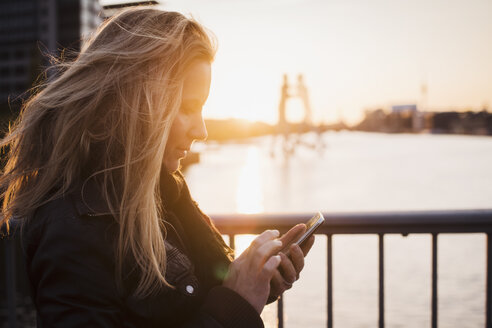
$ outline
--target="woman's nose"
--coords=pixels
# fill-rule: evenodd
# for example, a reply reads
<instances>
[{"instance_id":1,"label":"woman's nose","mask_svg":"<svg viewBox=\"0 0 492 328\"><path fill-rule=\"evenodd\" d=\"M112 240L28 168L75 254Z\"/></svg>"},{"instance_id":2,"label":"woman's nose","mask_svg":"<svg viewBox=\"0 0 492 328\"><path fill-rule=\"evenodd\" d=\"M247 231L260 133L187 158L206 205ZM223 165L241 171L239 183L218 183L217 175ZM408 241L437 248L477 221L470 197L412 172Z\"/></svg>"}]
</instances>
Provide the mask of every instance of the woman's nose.
<instances>
[{"instance_id":1,"label":"woman's nose","mask_svg":"<svg viewBox=\"0 0 492 328\"><path fill-rule=\"evenodd\" d=\"M195 140L205 140L208 136L207 129L203 118L200 115L200 118L195 120L195 121L190 132L190 136Z\"/></svg>"}]
</instances>

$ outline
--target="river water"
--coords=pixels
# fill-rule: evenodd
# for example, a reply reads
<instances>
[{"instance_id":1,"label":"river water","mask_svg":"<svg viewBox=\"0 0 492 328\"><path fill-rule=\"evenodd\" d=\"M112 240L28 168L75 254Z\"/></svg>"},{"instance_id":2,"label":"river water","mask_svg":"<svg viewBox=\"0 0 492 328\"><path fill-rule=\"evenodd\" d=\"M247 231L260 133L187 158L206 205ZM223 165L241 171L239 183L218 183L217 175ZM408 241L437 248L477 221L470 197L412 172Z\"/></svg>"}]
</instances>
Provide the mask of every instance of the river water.
<instances>
[{"instance_id":1,"label":"river water","mask_svg":"<svg viewBox=\"0 0 492 328\"><path fill-rule=\"evenodd\" d=\"M254 213L271 212L310 213L317 211L330 212L475 209L492 208L492 138L471 136L387 134L350 132L329 132L321 135L309 134L300 137L293 154L286 156L282 151L282 140L268 136L240 143L213 144L195 144L193 149L201 153L201 163L189 167L185 172L192 194L206 213ZM485 281L486 237L481 234L445 234L438 237L438 255L439 327L483 327L485 323ZM427 235L385 235L385 315L386 327L429 327L431 318L431 237ZM375 235L355 236L334 235L333 239L334 299L334 327L376 327L378 320L378 239ZM326 327L326 237L318 236L299 280L285 295L285 327ZM266 307L262 315L267 327L274 327L276 322L276 305ZM247 246L253 236L240 236L236 242L239 251Z\"/></svg>"}]
</instances>

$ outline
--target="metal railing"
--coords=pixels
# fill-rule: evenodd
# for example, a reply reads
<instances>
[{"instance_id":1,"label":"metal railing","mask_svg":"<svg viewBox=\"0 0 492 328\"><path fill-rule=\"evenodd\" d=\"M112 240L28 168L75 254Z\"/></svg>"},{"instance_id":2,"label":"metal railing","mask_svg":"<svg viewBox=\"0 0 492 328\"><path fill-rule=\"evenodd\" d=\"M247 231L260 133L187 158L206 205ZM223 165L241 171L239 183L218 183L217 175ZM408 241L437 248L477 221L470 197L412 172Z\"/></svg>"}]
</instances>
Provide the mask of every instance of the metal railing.
<instances>
[{"instance_id":1,"label":"metal railing","mask_svg":"<svg viewBox=\"0 0 492 328\"><path fill-rule=\"evenodd\" d=\"M438 254L437 243L438 235L442 233L483 233L487 235L486 296L486 328L492 328L492 298L492 279L492 242L491 238L492 230L492 210L463 210L459 211L435 211L401 212L324 214L326 222L317 230L317 234L327 235L327 328L333 328L333 295L332 236L338 234L377 234L379 238L379 327L383 328L385 324L384 261L384 234L401 234L405 236L409 234L432 234L432 283L431 306L431 328L437 328L438 322L437 258ZM244 234L258 234L267 229L275 228L284 233L297 223L304 222L312 215L308 214L260 214L254 215L216 215L211 217L222 234L229 235L231 247L235 246L235 235ZM283 328L284 324L283 315L283 301L280 297L277 307L278 327Z\"/></svg>"},{"instance_id":2,"label":"metal railing","mask_svg":"<svg viewBox=\"0 0 492 328\"><path fill-rule=\"evenodd\" d=\"M432 234L432 298L431 302L432 328L437 328L438 309L437 274L437 258L438 254L437 243L438 235L442 233L483 233L487 235L486 295L486 328L492 328L492 298L492 258L492 210L464 210L462 211L432 211L410 212L356 213L346 213L340 214L324 213L326 222L317 230L317 234L327 235L327 327L333 327L333 293L332 236L338 234L378 234L379 241L379 327L384 327L385 304L384 299L384 234ZM232 214L228 215L215 215L211 217L223 235L229 235L231 245L234 249L235 235L244 234L259 234L265 230L274 228L284 233L297 223L306 221L311 215L307 214L268 214L246 215ZM4 240L5 286L8 327L12 328L16 327L16 288L19 284L15 281L16 273L16 253L15 240ZM283 302L281 297L277 306L278 326L283 328Z\"/></svg>"}]
</instances>

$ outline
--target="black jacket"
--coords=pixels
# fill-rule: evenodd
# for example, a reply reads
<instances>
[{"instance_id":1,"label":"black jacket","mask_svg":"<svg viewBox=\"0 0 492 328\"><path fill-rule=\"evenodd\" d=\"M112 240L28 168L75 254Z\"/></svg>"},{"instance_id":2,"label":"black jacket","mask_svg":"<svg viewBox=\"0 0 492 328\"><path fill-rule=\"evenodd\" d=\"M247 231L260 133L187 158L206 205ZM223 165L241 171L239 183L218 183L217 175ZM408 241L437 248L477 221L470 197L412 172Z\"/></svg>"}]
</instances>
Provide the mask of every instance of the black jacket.
<instances>
[{"instance_id":1,"label":"black jacket","mask_svg":"<svg viewBox=\"0 0 492 328\"><path fill-rule=\"evenodd\" d=\"M220 285L208 286L200 281L195 272L195 266L180 244L181 237L176 228L170 227L166 238L167 262L166 278L176 289L164 288L158 294L142 299L135 298L130 291L136 286L138 279L136 272L129 272L123 284L128 292L121 292L122 288L117 288L115 280L115 239L118 227L113 217L98 210L98 203L83 201L75 193L50 202L39 208L23 225L22 238L26 256L28 275L31 283L33 298L38 314L38 327L222 327L247 328L264 327L261 318L251 305L237 293Z\"/></svg>"}]
</instances>

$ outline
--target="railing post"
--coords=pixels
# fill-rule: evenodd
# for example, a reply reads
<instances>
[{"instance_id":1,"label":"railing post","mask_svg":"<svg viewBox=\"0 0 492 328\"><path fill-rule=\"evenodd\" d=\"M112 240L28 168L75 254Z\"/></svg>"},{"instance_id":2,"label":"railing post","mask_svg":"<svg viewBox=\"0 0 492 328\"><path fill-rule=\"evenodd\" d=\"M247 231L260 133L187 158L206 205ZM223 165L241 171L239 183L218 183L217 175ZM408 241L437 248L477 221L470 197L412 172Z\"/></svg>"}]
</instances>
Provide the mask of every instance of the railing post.
<instances>
[{"instance_id":1,"label":"railing post","mask_svg":"<svg viewBox=\"0 0 492 328\"><path fill-rule=\"evenodd\" d=\"M283 328L284 326L284 320L283 301L283 295L280 295L279 299L277 301L277 310L278 326L279 328Z\"/></svg>"},{"instance_id":2,"label":"railing post","mask_svg":"<svg viewBox=\"0 0 492 328\"><path fill-rule=\"evenodd\" d=\"M492 323L491 318L492 314L491 303L492 283L491 279L492 271L492 258L491 260L492 252L492 247L491 234L487 232L487 249L486 254L487 260L486 258L487 263L486 272L486 328L492 328Z\"/></svg>"},{"instance_id":3,"label":"railing post","mask_svg":"<svg viewBox=\"0 0 492 328\"><path fill-rule=\"evenodd\" d=\"M437 328L438 318L438 295L437 276L438 272L437 263L438 260L437 245L438 234L433 232L432 237L432 328Z\"/></svg>"},{"instance_id":4,"label":"railing post","mask_svg":"<svg viewBox=\"0 0 492 328\"><path fill-rule=\"evenodd\" d=\"M235 252L235 234L229 234L229 240L230 248L234 250Z\"/></svg>"},{"instance_id":5,"label":"railing post","mask_svg":"<svg viewBox=\"0 0 492 328\"><path fill-rule=\"evenodd\" d=\"M385 315L385 311L384 288L384 234L380 233L379 236L379 328L384 328L385 324L384 315Z\"/></svg>"},{"instance_id":6,"label":"railing post","mask_svg":"<svg viewBox=\"0 0 492 328\"><path fill-rule=\"evenodd\" d=\"M6 282L7 300L8 322L8 327L13 328L17 327L16 314L16 296L15 292L16 288L15 273L15 241L12 237L8 237L5 241L5 248Z\"/></svg>"},{"instance_id":7,"label":"railing post","mask_svg":"<svg viewBox=\"0 0 492 328\"><path fill-rule=\"evenodd\" d=\"M332 235L327 233L327 328L333 328L333 286L332 281L333 283L332 260Z\"/></svg>"}]
</instances>

